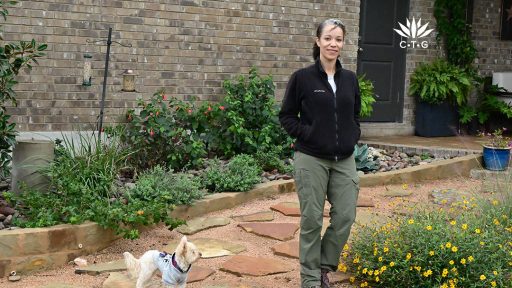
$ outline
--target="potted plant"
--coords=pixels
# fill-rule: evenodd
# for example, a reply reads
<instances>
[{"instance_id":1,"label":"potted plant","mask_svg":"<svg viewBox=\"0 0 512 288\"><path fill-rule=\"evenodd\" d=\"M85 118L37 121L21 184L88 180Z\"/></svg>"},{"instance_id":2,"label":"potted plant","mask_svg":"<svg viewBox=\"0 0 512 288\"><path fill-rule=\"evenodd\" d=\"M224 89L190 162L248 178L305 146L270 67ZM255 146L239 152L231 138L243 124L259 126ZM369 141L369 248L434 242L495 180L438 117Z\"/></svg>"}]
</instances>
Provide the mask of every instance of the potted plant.
<instances>
[{"instance_id":1,"label":"potted plant","mask_svg":"<svg viewBox=\"0 0 512 288\"><path fill-rule=\"evenodd\" d=\"M488 141L484 143L483 152L484 168L495 171L506 170L509 164L510 157L510 153L512 146L512 139L503 135L503 133L508 129L504 128L500 128L491 133L480 133L480 136L487 137Z\"/></svg>"},{"instance_id":2,"label":"potted plant","mask_svg":"<svg viewBox=\"0 0 512 288\"><path fill-rule=\"evenodd\" d=\"M467 101L467 96L472 86L472 77L470 73L463 69L449 63L441 59L439 59L427 64L420 64L411 76L409 89L410 95L415 96L416 100L415 127L415 133L419 136L429 137L452 136L456 134L458 121L458 107L464 105Z\"/></svg>"}]
</instances>

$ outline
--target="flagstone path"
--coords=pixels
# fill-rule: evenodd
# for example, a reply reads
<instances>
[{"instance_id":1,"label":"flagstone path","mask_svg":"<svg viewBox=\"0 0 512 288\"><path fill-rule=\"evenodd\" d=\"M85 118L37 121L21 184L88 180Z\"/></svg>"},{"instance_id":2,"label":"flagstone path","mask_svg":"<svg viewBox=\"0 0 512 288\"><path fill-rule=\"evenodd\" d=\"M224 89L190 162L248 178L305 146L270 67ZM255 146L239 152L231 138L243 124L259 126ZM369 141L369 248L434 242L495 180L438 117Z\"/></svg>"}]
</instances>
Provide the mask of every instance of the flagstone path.
<instances>
[{"instance_id":1,"label":"flagstone path","mask_svg":"<svg viewBox=\"0 0 512 288\"><path fill-rule=\"evenodd\" d=\"M76 277L91 277L102 280L93 286L80 284L81 280L72 281L77 285L71 285L66 282L47 282L43 285L31 285L32 276L22 278L20 286L10 282L6 287L61 288L79 288L98 287L113 288L134 287L133 280L128 279L122 259L122 252L129 251L138 257L145 251L151 249L163 250L173 252L179 240L184 234L202 251L203 257L193 265L189 275L188 288L221 288L248 287L255 288L278 287L300 287L299 278L298 244L300 225L300 211L296 193L290 193L257 200L231 209L210 213L199 218L189 220L187 224L172 231L160 227L150 230L151 238L133 240L122 240L98 254L86 257L89 261L89 265L75 269ZM397 184L390 187L363 188L358 203L357 216L353 231L364 225L379 225L395 215L405 215L412 206L435 201L430 192L436 187L452 187L459 191L459 186L438 185L434 183L424 187L403 187ZM333 288L352 287L348 283L349 275L337 271L330 276ZM323 232L329 223L329 205L326 204ZM159 277L154 277L149 287L162 287ZM476 186L464 180L461 185ZM102 253L109 257L102 257Z\"/></svg>"},{"instance_id":2,"label":"flagstone path","mask_svg":"<svg viewBox=\"0 0 512 288\"><path fill-rule=\"evenodd\" d=\"M271 256L253 255L236 255L247 250L243 245L221 239L207 238L195 238L193 235L205 230L213 229L231 224L231 220L226 217L200 217L190 220L184 225L177 228L176 232L189 236L189 240L193 242L203 254L202 259L226 257L225 261L219 266L218 271L229 273L241 277L256 277L287 273L294 269L290 262L296 263L299 256L299 243L297 235L299 228L300 207L298 201L288 201L278 203L269 207L269 211L261 211L249 214L232 216L232 220L239 223L232 223L241 229L237 233L251 233L258 236L278 240L283 242L271 247L272 252ZM101 273L111 273L103 284L103 288L126 287L133 287L135 281L129 279L126 273L118 273L126 269L121 260L79 268L75 272L80 274L97 275ZM213 269L203 267L200 262L192 266L188 280L189 286L196 282L203 282L201 287L265 287L255 283L250 284L226 283L212 286L208 286L208 278L217 272ZM357 223L368 225L385 221L385 216L361 210L357 219ZM340 272L332 273L333 282L346 282L350 276ZM169 252L174 251L179 242L179 238L176 238L160 249ZM369 207L375 206L369 197L363 197L363 201L358 201L358 206ZM276 222L273 210L292 221L293 222ZM159 279L155 277L149 287L159 287ZM328 219L325 219L322 231L322 235L329 224ZM328 206L324 212L324 217L328 217ZM233 238L234 235L225 235L226 239Z\"/></svg>"}]
</instances>

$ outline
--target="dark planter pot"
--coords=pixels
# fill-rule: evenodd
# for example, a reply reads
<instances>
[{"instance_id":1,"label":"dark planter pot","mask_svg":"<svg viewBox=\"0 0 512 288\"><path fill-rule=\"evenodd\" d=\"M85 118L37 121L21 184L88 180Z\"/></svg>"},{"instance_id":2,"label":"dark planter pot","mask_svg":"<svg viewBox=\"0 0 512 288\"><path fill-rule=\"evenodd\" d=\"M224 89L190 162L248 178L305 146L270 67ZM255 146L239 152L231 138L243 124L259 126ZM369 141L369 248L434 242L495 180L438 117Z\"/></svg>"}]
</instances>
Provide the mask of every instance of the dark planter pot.
<instances>
[{"instance_id":1,"label":"dark planter pot","mask_svg":"<svg viewBox=\"0 0 512 288\"><path fill-rule=\"evenodd\" d=\"M415 125L415 135L425 137L440 137L453 136L457 134L458 120L458 112L456 106L448 103L444 103L436 105L430 104L416 100Z\"/></svg>"}]
</instances>

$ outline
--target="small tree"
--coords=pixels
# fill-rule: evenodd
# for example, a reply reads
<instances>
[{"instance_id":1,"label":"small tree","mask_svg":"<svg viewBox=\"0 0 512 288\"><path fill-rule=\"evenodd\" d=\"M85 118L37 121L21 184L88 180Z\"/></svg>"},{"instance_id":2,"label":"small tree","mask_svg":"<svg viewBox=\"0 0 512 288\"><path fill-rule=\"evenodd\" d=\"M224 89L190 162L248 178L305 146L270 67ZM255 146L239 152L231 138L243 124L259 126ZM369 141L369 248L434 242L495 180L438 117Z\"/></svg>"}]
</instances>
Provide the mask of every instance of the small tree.
<instances>
[{"instance_id":1,"label":"small tree","mask_svg":"<svg viewBox=\"0 0 512 288\"><path fill-rule=\"evenodd\" d=\"M26 67L30 70L33 64L37 64L37 58L44 55L43 51L47 49L47 44L38 44L33 38L32 41L21 41L18 43L8 43L0 45L0 180L9 175L12 149L16 142L15 138L17 134L15 123L10 123L10 116L6 111L6 105L10 103L15 106L17 105L16 96L14 88L17 83L16 78L22 68ZM18 3L17 1L10 1L0 0L0 13L5 21L8 14L7 5L14 5ZM0 34L0 41L4 41Z\"/></svg>"}]
</instances>

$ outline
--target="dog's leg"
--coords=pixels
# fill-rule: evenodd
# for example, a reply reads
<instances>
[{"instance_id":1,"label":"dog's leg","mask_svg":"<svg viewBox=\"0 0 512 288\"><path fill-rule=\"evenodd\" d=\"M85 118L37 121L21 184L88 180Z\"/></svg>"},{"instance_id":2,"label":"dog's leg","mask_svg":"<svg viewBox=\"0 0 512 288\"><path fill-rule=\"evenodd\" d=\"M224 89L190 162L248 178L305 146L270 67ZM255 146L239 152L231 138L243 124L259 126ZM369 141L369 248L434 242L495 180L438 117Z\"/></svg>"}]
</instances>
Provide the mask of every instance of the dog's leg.
<instances>
[{"instance_id":1,"label":"dog's leg","mask_svg":"<svg viewBox=\"0 0 512 288\"><path fill-rule=\"evenodd\" d=\"M135 258L132 254L128 252L124 252L123 255L125 260L125 264L129 273L130 276L133 280L133 278L137 278L140 270L139 264L139 260Z\"/></svg>"}]
</instances>

